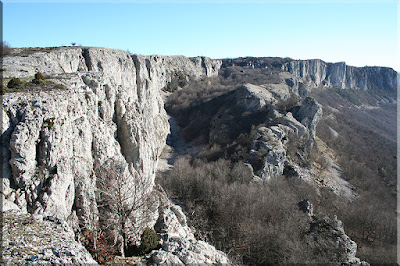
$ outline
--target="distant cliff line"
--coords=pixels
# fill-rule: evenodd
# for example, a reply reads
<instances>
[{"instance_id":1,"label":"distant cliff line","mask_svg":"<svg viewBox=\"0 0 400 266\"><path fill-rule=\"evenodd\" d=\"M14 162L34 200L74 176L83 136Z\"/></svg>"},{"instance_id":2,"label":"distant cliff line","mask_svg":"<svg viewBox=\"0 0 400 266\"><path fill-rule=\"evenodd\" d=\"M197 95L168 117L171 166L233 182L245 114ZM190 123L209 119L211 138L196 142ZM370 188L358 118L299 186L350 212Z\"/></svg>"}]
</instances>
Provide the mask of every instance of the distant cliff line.
<instances>
[{"instance_id":1,"label":"distant cliff line","mask_svg":"<svg viewBox=\"0 0 400 266\"><path fill-rule=\"evenodd\" d=\"M323 87L332 86L341 88L369 90L384 89L390 91L396 92L398 84L398 73L390 67L373 66L357 67L348 65L344 62L330 63L319 59L299 60L294 60L289 58L267 57L242 57L233 59L222 59L222 68L227 67L232 67L236 66L254 68L273 68L288 72L292 74L306 85L316 87Z\"/></svg>"}]
</instances>

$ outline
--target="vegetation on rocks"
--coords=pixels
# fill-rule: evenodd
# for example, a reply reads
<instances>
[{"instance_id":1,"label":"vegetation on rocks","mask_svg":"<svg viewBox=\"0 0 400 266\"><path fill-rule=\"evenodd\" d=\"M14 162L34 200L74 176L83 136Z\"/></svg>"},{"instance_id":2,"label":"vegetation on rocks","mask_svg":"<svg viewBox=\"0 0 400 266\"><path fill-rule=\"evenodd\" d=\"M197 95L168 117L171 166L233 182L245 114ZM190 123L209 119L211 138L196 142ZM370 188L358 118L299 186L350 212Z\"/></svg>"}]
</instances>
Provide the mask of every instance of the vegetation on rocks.
<instances>
[{"instance_id":1,"label":"vegetation on rocks","mask_svg":"<svg viewBox=\"0 0 400 266\"><path fill-rule=\"evenodd\" d=\"M147 253L156 248L157 248L158 244L158 238L157 234L154 229L147 227L146 227L141 236L141 240L140 249L141 249L143 253Z\"/></svg>"},{"instance_id":2,"label":"vegetation on rocks","mask_svg":"<svg viewBox=\"0 0 400 266\"><path fill-rule=\"evenodd\" d=\"M176 160L174 167L166 176L162 176L158 180L167 190L173 198L183 200L189 214L189 223L197 229L197 237L210 242L220 249L230 254L232 259L239 263L270 265L306 262L311 263L330 262L328 258L324 260L317 252L320 247L306 236L310 226L310 218L298 208L298 202L307 198L316 204L316 217L328 213L323 204L317 204L321 200L315 188L295 178L289 178L282 176L270 182L268 186L252 182L251 173L243 163L235 163L222 159L212 162L205 161L188 157L182 157ZM335 247L323 251L333 257L336 251ZM325 195L333 199L334 195L329 192Z\"/></svg>"},{"instance_id":3,"label":"vegetation on rocks","mask_svg":"<svg viewBox=\"0 0 400 266\"><path fill-rule=\"evenodd\" d=\"M167 85L162 89L165 91L169 92L173 92L183 87L188 84L189 79L188 75L180 71L176 71L172 76L171 81L167 83Z\"/></svg>"},{"instance_id":4,"label":"vegetation on rocks","mask_svg":"<svg viewBox=\"0 0 400 266\"><path fill-rule=\"evenodd\" d=\"M41 72L37 72L32 80L26 78L22 79L14 77L10 79L7 83L7 87L2 86L1 94L16 92L26 92L30 91L49 90L66 90L66 85L58 83L50 79L47 79Z\"/></svg>"},{"instance_id":5,"label":"vegetation on rocks","mask_svg":"<svg viewBox=\"0 0 400 266\"><path fill-rule=\"evenodd\" d=\"M7 211L2 214L3 220L2 256L3 262L18 265L41 262L52 264L91 264L96 263L90 255L81 244L75 241L73 231L65 223L54 217L48 216L25 214L15 211Z\"/></svg>"},{"instance_id":6,"label":"vegetation on rocks","mask_svg":"<svg viewBox=\"0 0 400 266\"><path fill-rule=\"evenodd\" d=\"M7 87L10 88L18 89L22 87L23 83L19 78L13 78L7 83Z\"/></svg>"},{"instance_id":7,"label":"vegetation on rocks","mask_svg":"<svg viewBox=\"0 0 400 266\"><path fill-rule=\"evenodd\" d=\"M326 64L320 60L300 61L272 58L245 58L224 60L219 76L215 77L221 62L202 58L192 60L181 57L138 56L119 51L100 48L59 48L15 49L11 50L15 58L5 57L3 92L23 92L4 96L4 124L9 125L2 137L8 177L4 181L9 208L20 207L30 211L49 213L67 218L69 225L52 216L6 214L5 254L11 263L22 264L46 261L50 263L79 263L92 262L84 248L74 241L75 235L99 263L120 262L128 256L150 252L151 263L227 263L227 254L238 264L267 265L309 263L325 264L330 263L345 264L360 263L355 256L357 241L359 258L374 263L396 263L396 127L396 119L392 72L386 69L356 69L352 72L329 71L345 69L345 64ZM168 126L159 91L165 85L167 100L165 107L182 129L179 147L172 145L174 166L169 172L159 174L157 181L176 203L172 204L161 187L153 188L158 158L168 132ZM61 79L72 88L66 102L64 93L36 93L64 86L55 84ZM346 83L361 86L349 90L339 87L346 72ZM324 115L320 121L321 107L310 95L324 105ZM343 185L328 185L335 176ZM365 71L369 71L368 82L361 82ZM375 91L382 85L389 85L384 92ZM45 55L45 60L32 54L37 52ZM342 196L339 189L346 188L347 194ZM192 78L187 77L185 70L191 71ZM209 242L226 254L219 251L204 241ZM319 144L327 150L322 154Z\"/></svg>"},{"instance_id":8,"label":"vegetation on rocks","mask_svg":"<svg viewBox=\"0 0 400 266\"><path fill-rule=\"evenodd\" d=\"M37 84L42 84L44 85L45 78L43 74L41 72L37 72L34 76L34 80L33 78L32 83Z\"/></svg>"},{"instance_id":9,"label":"vegetation on rocks","mask_svg":"<svg viewBox=\"0 0 400 266\"><path fill-rule=\"evenodd\" d=\"M258 61L234 59L225 60L218 79L199 82L191 82L168 98L165 109L174 117L182 128L184 139L194 145L201 144L207 146L200 153L176 160L174 168L165 176L159 178L159 182L169 191L170 195L183 201L190 216L190 223L198 229L198 237L211 242L218 248L230 254L241 262L252 264L268 264L305 262L304 257L310 257L307 262L324 263L324 256L330 252L332 257L336 251L327 249L322 257L321 249L327 248L310 242L305 233L310 221L294 208L298 201L308 198L313 205L317 216L336 215L342 221L347 233L358 245L358 257L372 263L394 263L396 259L396 155L395 104L389 103L394 100L392 91L385 89L362 90L338 89L334 87L316 89L311 93L323 106L324 115L317 128L317 136L335 154L328 160L315 143L309 154L298 154L308 142L294 135L288 135L286 155L291 162L309 169L317 169L321 173L330 168L332 159L358 196L356 200L348 201L324 186L318 192L306 186L303 181L297 183L295 171L289 165L285 167L284 175L275 180L271 180L266 187L253 182L251 174L243 170L242 178L234 179L232 171L248 159L246 155L252 147L253 130L245 130L239 115L235 119L238 133L235 138L226 140L228 144L220 146L210 141L210 126L220 107L225 104L230 105L228 94L243 83L268 84L283 82L279 76L284 61ZM278 101L276 109L281 112L292 112L301 99L294 94L287 99ZM288 213L299 218L294 221L284 215ZM271 71L262 71L266 65ZM289 235L294 236L289 240L284 237ZM325 184L322 175L319 182ZM285 81L290 87L295 84Z\"/></svg>"}]
</instances>

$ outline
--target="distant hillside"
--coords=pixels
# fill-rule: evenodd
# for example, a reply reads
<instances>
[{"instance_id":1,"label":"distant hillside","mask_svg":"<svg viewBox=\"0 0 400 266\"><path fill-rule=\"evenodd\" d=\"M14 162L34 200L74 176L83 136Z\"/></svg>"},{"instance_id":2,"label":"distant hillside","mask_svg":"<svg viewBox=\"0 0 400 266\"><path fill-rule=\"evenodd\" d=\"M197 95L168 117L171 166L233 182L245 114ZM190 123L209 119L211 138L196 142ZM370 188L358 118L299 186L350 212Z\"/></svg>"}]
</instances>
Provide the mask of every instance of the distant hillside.
<instances>
[{"instance_id":1,"label":"distant hillside","mask_svg":"<svg viewBox=\"0 0 400 266\"><path fill-rule=\"evenodd\" d=\"M296 201L308 199L314 207L316 216L336 214L343 222L347 233L358 245L358 257L371 263L394 263L396 259L396 209L397 159L396 155L397 123L397 74L392 68L378 67L354 67L341 63L326 63L321 60L294 60L287 58L249 58L223 59L218 78L187 83L169 95L165 107L181 128L189 149L184 150L180 141L179 153L188 156L177 160L174 170L160 181L172 194L185 202L190 212L197 213L191 217L192 223L201 230L199 234L208 239L223 250L229 250L246 263L269 263L273 264L299 262L297 253L308 254L316 252L317 246L313 243L308 242L308 247L294 252L296 246L305 246L304 234L295 230L290 232L291 240L285 238L289 229L307 227L307 222L298 216L295 223L285 216L289 211L293 217L298 214L293 207ZM252 211L244 211L234 199L245 190L246 196L242 200ZM330 257L327 244L324 258L310 256L308 263L321 263ZM266 192L253 189L252 182L266 183ZM262 217L271 217L271 209L283 211L272 219ZM276 229L274 221L279 221L281 227ZM268 200L259 195L269 194ZM287 184L292 190L288 191Z\"/></svg>"}]
</instances>

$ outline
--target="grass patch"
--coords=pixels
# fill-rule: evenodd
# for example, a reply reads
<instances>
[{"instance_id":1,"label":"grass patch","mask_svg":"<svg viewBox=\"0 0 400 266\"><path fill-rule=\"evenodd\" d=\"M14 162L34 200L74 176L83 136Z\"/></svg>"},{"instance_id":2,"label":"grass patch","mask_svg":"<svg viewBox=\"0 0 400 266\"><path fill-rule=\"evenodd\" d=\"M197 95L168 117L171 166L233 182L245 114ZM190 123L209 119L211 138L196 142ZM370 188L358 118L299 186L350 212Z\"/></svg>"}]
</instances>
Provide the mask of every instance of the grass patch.
<instances>
[{"instance_id":1,"label":"grass patch","mask_svg":"<svg viewBox=\"0 0 400 266\"><path fill-rule=\"evenodd\" d=\"M14 77L9 79L4 79L4 82L8 85L6 86L2 85L0 93L2 94L18 92L25 92L40 91L47 90L45 91L58 90L65 90L68 88L63 84L57 83L49 79L39 72L37 72L33 78L26 78L22 79Z\"/></svg>"}]
</instances>

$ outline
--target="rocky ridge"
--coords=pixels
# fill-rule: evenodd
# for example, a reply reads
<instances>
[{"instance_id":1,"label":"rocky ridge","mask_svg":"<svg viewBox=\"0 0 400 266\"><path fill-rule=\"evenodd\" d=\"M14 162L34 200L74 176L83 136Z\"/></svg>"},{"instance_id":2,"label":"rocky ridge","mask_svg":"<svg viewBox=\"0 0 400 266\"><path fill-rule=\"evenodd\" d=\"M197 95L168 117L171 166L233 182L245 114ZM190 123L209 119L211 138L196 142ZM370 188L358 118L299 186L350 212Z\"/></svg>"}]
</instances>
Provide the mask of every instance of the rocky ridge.
<instances>
[{"instance_id":1,"label":"rocky ridge","mask_svg":"<svg viewBox=\"0 0 400 266\"><path fill-rule=\"evenodd\" d=\"M92 228L97 219L96 193L97 179L105 174L103 165L110 160L122 162L126 170L124 173L134 186L140 183L140 195L150 195L153 190L158 158L164 146L169 129L168 118L164 109L160 91L164 87L173 79L177 72L181 72L193 79L217 75L221 62L202 57L190 59L182 56L171 57L165 56L140 56L117 50L98 48L42 48L37 51L27 49L15 50L12 56L3 58L4 70L3 75L5 82L14 77L29 82L37 71L43 73L48 80L65 85L66 89L28 90L21 89L21 92L11 93L3 95L1 148L6 156L2 158L3 172L3 192L8 208L18 207L24 212L53 217L67 222L75 231ZM130 237L131 241L139 241L138 237L145 226L154 226L158 218L157 203L145 212L152 211L144 222L132 225ZM132 220L139 216L144 210L135 210Z\"/></svg>"},{"instance_id":2,"label":"rocky ridge","mask_svg":"<svg viewBox=\"0 0 400 266\"><path fill-rule=\"evenodd\" d=\"M4 76L7 82L13 76L28 81L37 72L42 72L48 79L66 86L66 90L59 89L30 91L24 90L4 96L2 115L2 148L7 156L3 158L3 193L6 209L21 209L23 213L29 212L42 217L50 216L59 221L66 220L69 227L76 231L93 226L97 216L96 189L98 178L106 174L104 165L110 160L122 162L132 186L140 185L140 195L152 195L151 206L145 210L135 210L132 220L145 213L146 218L141 224L137 223L131 228L130 240L135 242L145 226L155 227L162 238L161 249L152 252L147 260L154 263L229 263L227 256L205 242L196 240L180 207L169 202L164 195L153 190L158 161L169 130L168 117L165 112L159 91L181 74L193 79L216 76L222 62L201 57L190 59L183 57L153 56L139 56L112 49L75 47L71 48L43 49L32 53L16 50L13 56L4 58ZM283 83L258 85L246 84L229 95L229 101L220 109L211 122L210 141L222 145L235 137L237 122L261 118L255 131L249 156L249 162L256 178L265 181L282 174L289 169L293 174L307 181L316 182L314 174L288 158L288 141L295 139L302 143L302 150L296 154L302 163L315 142L315 131L323 109L314 99L305 97L311 88L326 87L352 88L367 90L382 86L394 89L397 85L396 74L385 68L354 68L341 63L332 64L317 60L294 61L285 59L276 64L263 64L262 60L250 67L273 67L285 71L278 74ZM354 244L349 242L339 224L335 227L343 239L350 258L344 258L343 263L356 263ZM289 108L280 106L281 100L288 100L293 95L303 97L301 104ZM316 240L320 231L310 230ZM37 254L28 259L45 259Z\"/></svg>"},{"instance_id":3,"label":"rocky ridge","mask_svg":"<svg viewBox=\"0 0 400 266\"><path fill-rule=\"evenodd\" d=\"M324 87L335 86L344 89L351 89L372 90L378 88L384 88L390 91L397 91L397 73L393 69L385 67L360 67L348 66L345 62L331 63L327 63L318 59L313 60L293 60L282 65L282 70L289 72L310 88L324 86Z\"/></svg>"},{"instance_id":4,"label":"rocky ridge","mask_svg":"<svg viewBox=\"0 0 400 266\"><path fill-rule=\"evenodd\" d=\"M278 72L280 75L284 73L289 73L290 75L282 79L288 86L294 88L300 95L304 95L308 92L316 88L325 88L336 87L341 89L380 90L385 90L388 92L396 92L398 83L398 73L391 68L387 67L370 66L360 67L349 66L345 62L329 63L319 59L301 60L294 60L290 58L281 58L267 57L263 58L246 57L242 58L228 59L223 59L222 67L238 67L254 69L265 69L271 71L270 73Z\"/></svg>"},{"instance_id":5,"label":"rocky ridge","mask_svg":"<svg viewBox=\"0 0 400 266\"><path fill-rule=\"evenodd\" d=\"M282 175L285 167L290 163L287 157L288 141L296 138L297 142L301 142L305 143L304 147L299 156L304 157L311 151L315 138L315 133L318 122L322 115L322 107L312 98L305 98L301 104L289 110L280 110L278 103L281 100L263 86L258 86L251 84L246 84L235 90L232 95L227 96L226 104L220 108L211 121L210 142L220 145L226 145L233 141L239 134L244 129L250 130L250 127L256 125L256 130L252 137L252 146L249 155L249 163L252 165L255 175L266 181L277 176Z\"/></svg>"}]
</instances>

